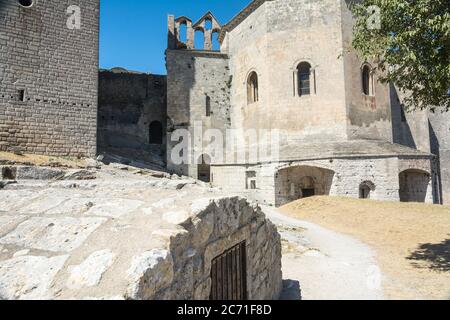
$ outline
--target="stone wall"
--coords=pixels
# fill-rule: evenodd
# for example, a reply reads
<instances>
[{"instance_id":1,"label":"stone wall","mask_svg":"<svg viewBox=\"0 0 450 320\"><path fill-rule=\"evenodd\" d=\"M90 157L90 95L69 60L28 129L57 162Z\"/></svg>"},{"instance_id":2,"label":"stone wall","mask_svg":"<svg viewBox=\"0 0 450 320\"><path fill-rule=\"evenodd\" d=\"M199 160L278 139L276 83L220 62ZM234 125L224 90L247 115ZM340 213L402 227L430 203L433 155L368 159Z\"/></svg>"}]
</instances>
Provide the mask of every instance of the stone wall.
<instances>
[{"instance_id":1,"label":"stone wall","mask_svg":"<svg viewBox=\"0 0 450 320\"><path fill-rule=\"evenodd\" d=\"M199 129L204 132L209 129L217 129L223 131L231 126L229 92L233 80L229 73L228 59L226 55L214 52L186 50L167 50L167 96L168 134L171 135L176 129L187 129L191 135L189 151L192 157L187 165L174 165L172 161L172 149L178 142L168 140L167 164L169 170L181 174L197 177L197 162L202 153L202 148L211 142L205 140L203 144L195 142L193 138L199 139L203 136L202 132L194 134L194 126L199 123ZM191 153L196 145L198 150ZM210 114L206 113L209 108Z\"/></svg>"},{"instance_id":2,"label":"stone wall","mask_svg":"<svg viewBox=\"0 0 450 320\"><path fill-rule=\"evenodd\" d=\"M280 237L274 225L263 217L265 216L258 207L249 206L246 200L237 198L230 199L202 200L192 204L195 216L180 224L188 231L173 237L170 249L171 253L159 262L150 275L157 273L167 265L172 265L173 271L173 277L165 284L158 283L158 286L165 287L152 292L146 291L146 284L136 290L131 297L137 299L172 299L183 300L187 299L208 300L211 292L211 262L215 258L241 242L246 241L248 299L253 300L278 299L282 286L281 263L281 248Z\"/></svg>"},{"instance_id":3,"label":"stone wall","mask_svg":"<svg viewBox=\"0 0 450 320\"><path fill-rule=\"evenodd\" d=\"M342 47L340 21L340 7L337 1L296 1L277 0L267 1L255 10L228 33L224 41L224 48L230 57L230 69L234 79L231 95L233 127L248 129L277 129L282 131L282 142L287 144L299 141L345 140L347 135L346 131L347 121L346 117L343 62L338 57ZM311 95L299 97L296 86L296 70L299 63L304 61L310 63L313 70L311 77ZM249 74L254 71L258 74L259 100L255 103L247 104L247 81Z\"/></svg>"},{"instance_id":4,"label":"stone wall","mask_svg":"<svg viewBox=\"0 0 450 320\"><path fill-rule=\"evenodd\" d=\"M345 158L304 161L295 161L243 166L213 166L214 185L220 186L224 191L242 194L262 204L280 206L302 197L297 190L302 182L302 178L311 177L316 181L314 188L319 195L342 196L360 198L360 187L364 182L374 186L370 194L370 198L375 200L400 201L400 173L406 170L419 170L423 172L432 173L432 163L429 157L417 158L403 158L393 157L377 157ZM425 195L419 201L433 204L433 189L432 180L429 178L421 193ZM246 171L256 171L256 178L257 190L246 190L245 175Z\"/></svg>"},{"instance_id":5,"label":"stone wall","mask_svg":"<svg viewBox=\"0 0 450 320\"><path fill-rule=\"evenodd\" d=\"M438 156L437 169L439 175L438 190L440 190L441 201L443 204L450 205L450 111L446 113L437 112L434 114L429 114L429 125L431 145L431 152L437 156Z\"/></svg>"},{"instance_id":6,"label":"stone wall","mask_svg":"<svg viewBox=\"0 0 450 320\"><path fill-rule=\"evenodd\" d=\"M373 76L373 92L369 95L363 94L362 79L362 69L364 61L352 50L353 28L353 19L348 5L355 2L347 0L341 1L342 35L342 59L344 63L346 104L348 122L348 126L347 130L349 139L363 139L392 141L392 128L390 98L389 86L379 82L377 72ZM369 64L372 68L376 65L370 60Z\"/></svg>"},{"instance_id":7,"label":"stone wall","mask_svg":"<svg viewBox=\"0 0 450 320\"><path fill-rule=\"evenodd\" d=\"M0 0L0 78L0 151L19 150L23 152L65 156L96 156L98 53L99 0L80 0L76 2L65 0L50 3L42 0L35 0L33 6L26 8L19 5L18 1ZM75 4L81 8L81 29L68 29L67 22L73 13L66 14L68 7Z\"/></svg>"},{"instance_id":8,"label":"stone wall","mask_svg":"<svg viewBox=\"0 0 450 320\"><path fill-rule=\"evenodd\" d=\"M209 299L211 291L211 264L214 259L239 244L245 242L247 293L248 299L277 299L282 289L281 256L281 240L276 228L265 216L259 207L242 198L225 196L215 190L202 186L192 179L169 179L137 174L109 167L108 170L93 171L98 180L48 181L31 181L19 180L19 184L7 186L0 191L0 299L114 300L121 299L141 300L164 299ZM75 181L78 187L75 195L72 187ZM37 185L40 191L36 193Z\"/></svg>"},{"instance_id":9,"label":"stone wall","mask_svg":"<svg viewBox=\"0 0 450 320\"><path fill-rule=\"evenodd\" d=\"M99 150L109 148L150 149L149 145L153 138L150 126L156 122L161 126L162 146L166 145L166 124L167 120L166 111L166 77L135 72L131 72L118 68L110 70L101 70L99 74L99 93L98 138Z\"/></svg>"}]
</instances>

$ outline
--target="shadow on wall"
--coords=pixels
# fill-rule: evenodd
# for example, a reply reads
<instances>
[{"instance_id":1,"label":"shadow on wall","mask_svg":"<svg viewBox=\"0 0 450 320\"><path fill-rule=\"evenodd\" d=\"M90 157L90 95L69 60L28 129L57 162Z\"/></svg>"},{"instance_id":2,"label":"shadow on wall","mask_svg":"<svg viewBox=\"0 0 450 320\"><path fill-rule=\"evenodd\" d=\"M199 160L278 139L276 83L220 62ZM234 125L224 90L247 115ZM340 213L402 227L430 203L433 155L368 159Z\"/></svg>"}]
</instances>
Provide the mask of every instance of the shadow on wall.
<instances>
[{"instance_id":1,"label":"shadow on wall","mask_svg":"<svg viewBox=\"0 0 450 320\"><path fill-rule=\"evenodd\" d=\"M432 124L430 120L428 121L429 127L430 141L431 149L431 153L437 156L436 165L437 177L435 180L435 189L436 191L434 197L434 203L442 204L443 194L442 189L443 191L442 179L441 162L440 145L439 140L434 129Z\"/></svg>"},{"instance_id":2,"label":"shadow on wall","mask_svg":"<svg viewBox=\"0 0 450 320\"><path fill-rule=\"evenodd\" d=\"M391 103L392 123L394 143L400 144L412 148L417 149L417 146L409 124L407 120L406 113L402 105L398 92L396 88L393 84L390 84L390 95Z\"/></svg>"},{"instance_id":3,"label":"shadow on wall","mask_svg":"<svg viewBox=\"0 0 450 320\"><path fill-rule=\"evenodd\" d=\"M428 269L441 272L450 272L450 238L440 243L434 244L423 244L414 252L408 257L408 260L411 260L413 265L417 268Z\"/></svg>"}]
</instances>

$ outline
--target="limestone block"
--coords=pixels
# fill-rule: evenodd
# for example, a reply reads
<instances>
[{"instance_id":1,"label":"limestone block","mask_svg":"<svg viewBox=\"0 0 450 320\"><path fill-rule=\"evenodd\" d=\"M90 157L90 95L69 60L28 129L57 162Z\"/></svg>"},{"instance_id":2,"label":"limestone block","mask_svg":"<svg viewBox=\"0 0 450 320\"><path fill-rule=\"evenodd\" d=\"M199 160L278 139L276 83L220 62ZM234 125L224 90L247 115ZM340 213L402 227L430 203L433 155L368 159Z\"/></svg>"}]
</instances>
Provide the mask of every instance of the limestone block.
<instances>
[{"instance_id":1,"label":"limestone block","mask_svg":"<svg viewBox=\"0 0 450 320\"><path fill-rule=\"evenodd\" d=\"M39 214L44 213L49 210L54 208L58 208L63 203L69 199L68 195L67 197L62 196L49 194L34 201L20 209L19 211L24 214Z\"/></svg>"},{"instance_id":2,"label":"limestone block","mask_svg":"<svg viewBox=\"0 0 450 320\"><path fill-rule=\"evenodd\" d=\"M100 216L118 218L122 216L126 215L139 208L144 202L136 200L120 199L111 199L107 202L104 202L96 204L86 213L90 215Z\"/></svg>"},{"instance_id":3,"label":"limestone block","mask_svg":"<svg viewBox=\"0 0 450 320\"><path fill-rule=\"evenodd\" d=\"M171 224L180 225L181 225L187 222L190 218L190 214L186 211L180 210L182 211L173 211L163 214L163 220Z\"/></svg>"},{"instance_id":4,"label":"limestone block","mask_svg":"<svg viewBox=\"0 0 450 320\"><path fill-rule=\"evenodd\" d=\"M12 216L2 215L4 216L0 216L0 236L3 236L14 229L17 225L24 221L28 217L21 215L16 216Z\"/></svg>"},{"instance_id":5,"label":"limestone block","mask_svg":"<svg viewBox=\"0 0 450 320\"><path fill-rule=\"evenodd\" d=\"M65 173L63 170L33 166L18 166L17 171L16 180L50 180L63 177Z\"/></svg>"},{"instance_id":6,"label":"limestone block","mask_svg":"<svg viewBox=\"0 0 450 320\"><path fill-rule=\"evenodd\" d=\"M27 248L49 251L60 252L69 252L81 246L83 243L106 219L98 218L84 218L78 219L66 217L58 218L40 218L32 218L22 223L12 232L0 239L0 244L13 244Z\"/></svg>"},{"instance_id":7,"label":"limestone block","mask_svg":"<svg viewBox=\"0 0 450 320\"><path fill-rule=\"evenodd\" d=\"M93 253L83 262L79 265L75 266L70 266L69 269L70 276L69 277L66 284L68 288L76 290L86 287L92 287L97 286L100 282L103 275L109 268L112 264L114 260L114 253L110 250L101 250Z\"/></svg>"},{"instance_id":8,"label":"limestone block","mask_svg":"<svg viewBox=\"0 0 450 320\"><path fill-rule=\"evenodd\" d=\"M73 197L55 207L52 208L45 212L46 215L54 215L58 214L73 215L81 214L85 213L94 206L95 199L91 198L77 198L75 194Z\"/></svg>"},{"instance_id":9,"label":"limestone block","mask_svg":"<svg viewBox=\"0 0 450 320\"><path fill-rule=\"evenodd\" d=\"M70 171L64 175L65 176L61 179L68 180L92 180L96 179L96 173L88 170L73 170L75 171Z\"/></svg>"},{"instance_id":10,"label":"limestone block","mask_svg":"<svg viewBox=\"0 0 450 320\"><path fill-rule=\"evenodd\" d=\"M174 277L174 268L172 256L169 251L160 249L155 249L134 257L130 268L128 271L128 279L130 283L128 287L127 294L128 298L138 300L148 300L153 298L157 291L169 286L172 282Z\"/></svg>"},{"instance_id":11,"label":"limestone block","mask_svg":"<svg viewBox=\"0 0 450 320\"><path fill-rule=\"evenodd\" d=\"M63 266L68 256L60 256L51 258L30 256L24 256L11 259L6 261L0 262L0 299L10 300L17 299L50 299L54 297L49 291L53 280L57 273Z\"/></svg>"}]
</instances>

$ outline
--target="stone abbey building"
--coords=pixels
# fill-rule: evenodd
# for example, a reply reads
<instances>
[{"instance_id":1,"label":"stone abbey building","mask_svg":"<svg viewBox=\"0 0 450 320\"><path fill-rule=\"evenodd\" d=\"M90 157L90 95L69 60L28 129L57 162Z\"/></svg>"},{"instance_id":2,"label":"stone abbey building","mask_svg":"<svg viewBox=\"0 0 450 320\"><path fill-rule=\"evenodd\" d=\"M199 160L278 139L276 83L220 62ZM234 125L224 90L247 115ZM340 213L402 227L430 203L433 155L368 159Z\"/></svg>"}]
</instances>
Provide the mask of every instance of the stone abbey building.
<instances>
[{"instance_id":1,"label":"stone abbey building","mask_svg":"<svg viewBox=\"0 0 450 320\"><path fill-rule=\"evenodd\" d=\"M76 3L83 9L81 28L69 28L68 20L74 12L68 11L71 1L55 1L50 10L44 0L0 0L0 150L91 157L104 148L158 151L166 155L168 171L205 180L231 193L237 193L266 204L281 205L297 199L314 195L336 195L375 199L450 204L450 114L404 113L401 94L394 87L379 84L372 63L362 61L349 49L352 36L352 17L346 0L254 0L230 21L223 25L209 12L195 22L188 18L168 16L167 76L158 76L117 69L98 71L98 34L99 0L80 0ZM218 161L215 156L188 143L188 154L199 154L197 161L175 164L172 155L179 141L170 136L179 129L185 129L194 136L198 123L203 132L213 128L225 134L229 130L262 130L279 132L279 152L276 157L253 160ZM250 154L258 145L252 145L244 152Z\"/></svg>"}]
</instances>

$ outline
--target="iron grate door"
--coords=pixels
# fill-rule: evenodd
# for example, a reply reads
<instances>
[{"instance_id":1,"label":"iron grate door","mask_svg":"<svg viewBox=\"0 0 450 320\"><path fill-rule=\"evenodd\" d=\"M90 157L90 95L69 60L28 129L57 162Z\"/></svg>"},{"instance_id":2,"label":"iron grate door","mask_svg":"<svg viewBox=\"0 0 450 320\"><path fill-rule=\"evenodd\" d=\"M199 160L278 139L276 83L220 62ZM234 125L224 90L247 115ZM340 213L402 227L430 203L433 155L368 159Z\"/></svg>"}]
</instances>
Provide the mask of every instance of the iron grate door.
<instances>
[{"instance_id":1,"label":"iron grate door","mask_svg":"<svg viewBox=\"0 0 450 320\"><path fill-rule=\"evenodd\" d=\"M210 299L215 300L235 301L242 300L247 300L247 279L246 242L243 242L230 249L212 261L211 277L212 283Z\"/></svg>"}]
</instances>

